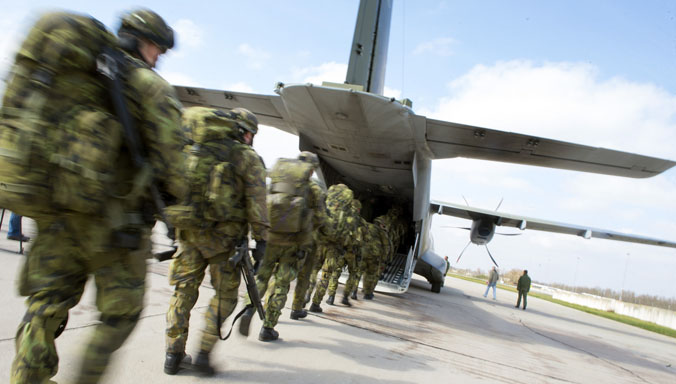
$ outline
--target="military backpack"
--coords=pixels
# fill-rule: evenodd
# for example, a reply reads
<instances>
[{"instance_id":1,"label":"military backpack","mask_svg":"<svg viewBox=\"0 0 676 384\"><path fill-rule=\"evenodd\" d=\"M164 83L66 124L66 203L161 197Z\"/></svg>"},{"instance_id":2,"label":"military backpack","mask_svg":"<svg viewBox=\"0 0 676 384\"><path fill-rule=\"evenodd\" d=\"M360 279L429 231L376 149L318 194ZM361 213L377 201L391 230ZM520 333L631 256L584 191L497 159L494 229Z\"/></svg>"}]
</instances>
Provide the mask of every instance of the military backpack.
<instances>
[{"instance_id":1,"label":"military backpack","mask_svg":"<svg viewBox=\"0 0 676 384\"><path fill-rule=\"evenodd\" d=\"M216 109L201 107L193 107L184 109L183 118L183 127L186 134L194 143L185 148L188 155L186 168L189 191L181 203L165 208L165 215L172 225L179 229L199 230L213 227L215 223L228 221L245 216L243 212L244 207L238 206L237 192L234 183L235 173L231 158L237 147L245 145L237 141L237 124L235 119L227 113Z\"/></svg>"},{"instance_id":2,"label":"military backpack","mask_svg":"<svg viewBox=\"0 0 676 384\"><path fill-rule=\"evenodd\" d=\"M99 22L91 17L62 12L52 12L42 16L32 28L20 47L8 78L0 112L0 206L25 216L34 217L59 211L72 211L89 214L101 213L112 182L116 161L123 140L121 126L112 112L109 94L97 70L97 59L103 48L116 46L116 37Z\"/></svg>"},{"instance_id":3,"label":"military backpack","mask_svg":"<svg viewBox=\"0 0 676 384\"><path fill-rule=\"evenodd\" d=\"M298 233L311 230L310 209L308 202L310 191L310 179L314 171L313 165L297 159L289 159L281 158L275 164L269 175L271 180L267 201L271 232L286 233Z\"/></svg>"}]
</instances>

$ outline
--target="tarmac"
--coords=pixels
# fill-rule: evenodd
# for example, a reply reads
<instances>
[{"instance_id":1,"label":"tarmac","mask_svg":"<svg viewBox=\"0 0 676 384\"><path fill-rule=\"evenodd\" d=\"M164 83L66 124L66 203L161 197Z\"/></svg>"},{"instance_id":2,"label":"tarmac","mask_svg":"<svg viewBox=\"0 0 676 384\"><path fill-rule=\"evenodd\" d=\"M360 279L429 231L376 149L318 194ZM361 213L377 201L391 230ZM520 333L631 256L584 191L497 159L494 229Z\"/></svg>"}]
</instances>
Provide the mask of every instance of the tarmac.
<instances>
[{"instance_id":1,"label":"tarmac","mask_svg":"<svg viewBox=\"0 0 676 384\"><path fill-rule=\"evenodd\" d=\"M486 286L448 277L440 294L431 293L427 282L416 276L405 294L376 294L374 301L352 300L353 307L323 305L324 314L312 314L300 321L290 320L290 299L276 329L280 334L279 341L264 343L256 339L262 322L255 316L248 339L235 332L227 341L218 344L212 354L212 362L218 373L212 377L201 377L185 370L174 376L163 374L165 314L172 291L166 276L168 262L149 261L145 310L134 332L114 356L102 383L207 383L227 381L233 383L426 383L443 382L478 383L676 383L676 340L668 337L530 297L527 310L515 309L516 294L499 290L497 300L482 297ZM14 340L16 328L25 310L23 300L16 292L14 281L23 256L18 253L19 243L6 239L7 224L0 231L0 286L5 293L0 299L0 382L8 382L11 363L14 356ZM80 303L71 312L68 327L56 342L60 359L59 373L52 379L59 384L73 381L83 346L97 321L94 286L89 285ZM187 351L194 353L203 324L203 314L213 291L206 278L193 314ZM35 235L31 220L24 220L24 234ZM226 333L232 323L229 318L223 327ZM341 285L336 302L340 301Z\"/></svg>"}]
</instances>

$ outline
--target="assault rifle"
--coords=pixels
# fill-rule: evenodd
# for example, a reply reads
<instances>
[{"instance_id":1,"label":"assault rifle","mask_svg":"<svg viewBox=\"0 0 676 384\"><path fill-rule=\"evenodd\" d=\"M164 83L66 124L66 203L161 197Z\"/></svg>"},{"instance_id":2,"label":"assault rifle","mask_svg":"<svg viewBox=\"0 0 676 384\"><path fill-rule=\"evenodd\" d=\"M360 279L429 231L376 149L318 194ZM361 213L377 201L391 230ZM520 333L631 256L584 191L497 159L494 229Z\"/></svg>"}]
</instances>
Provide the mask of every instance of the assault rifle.
<instances>
[{"instance_id":1,"label":"assault rifle","mask_svg":"<svg viewBox=\"0 0 676 384\"><path fill-rule=\"evenodd\" d=\"M130 153L133 164L140 173L146 171L150 166L144 154L141 144L141 139L129 112L124 95L124 86L120 76L120 67L124 67L125 63L125 59L122 52L110 46L105 46L102 53L97 58L97 71L103 75L106 80L115 112L123 128L124 138L126 146ZM166 219L164 214L165 204L152 176L150 175L149 188L154 206L156 211L161 217L163 222L166 224L169 234L173 239L174 228ZM173 251L165 251L154 255L160 262L171 258L178 248L173 245Z\"/></svg>"},{"instance_id":2,"label":"assault rifle","mask_svg":"<svg viewBox=\"0 0 676 384\"><path fill-rule=\"evenodd\" d=\"M234 267L238 265L244 279L249 297L252 303L251 305L255 308L261 320L265 320L265 311L261 303L261 298L256 286L256 282L254 276L254 270L249 253L248 240L246 237L237 248L235 253L229 260L230 265Z\"/></svg>"}]
</instances>

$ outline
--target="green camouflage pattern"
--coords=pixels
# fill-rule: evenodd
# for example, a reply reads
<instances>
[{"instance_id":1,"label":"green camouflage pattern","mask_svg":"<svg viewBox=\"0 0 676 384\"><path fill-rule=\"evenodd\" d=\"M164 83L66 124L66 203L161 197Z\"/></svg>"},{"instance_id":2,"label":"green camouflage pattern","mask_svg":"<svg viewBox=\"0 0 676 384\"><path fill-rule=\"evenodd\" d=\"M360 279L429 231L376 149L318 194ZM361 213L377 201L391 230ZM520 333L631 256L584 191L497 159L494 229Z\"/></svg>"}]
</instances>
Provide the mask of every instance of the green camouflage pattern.
<instances>
[{"instance_id":1,"label":"green camouflage pattern","mask_svg":"<svg viewBox=\"0 0 676 384\"><path fill-rule=\"evenodd\" d=\"M146 259L150 253L149 228L143 232L143 247L135 251L111 248L108 243L110 233L104 220L82 215L69 215L58 217L42 217L36 220L38 234L30 251L19 283L29 295L26 301L27 309L16 335L16 355L12 365L10 383L43 383L58 372L58 357L54 342L54 332L67 315L68 311L78 303L83 293L88 276L93 275L97 290L96 305L101 314L101 323L97 324L93 334L86 345L77 383L96 383L103 373L111 354L118 349L134 328L142 309L145 286ZM104 267L100 267L99 259L109 260Z\"/></svg>"},{"instance_id":2,"label":"green camouflage pattern","mask_svg":"<svg viewBox=\"0 0 676 384\"><path fill-rule=\"evenodd\" d=\"M205 314L206 329L203 333L201 341L201 350L210 352L218 338L218 330L222 323L233 311L237 303L240 275L239 271L229 265L228 260L234 253L234 242L230 243L226 240L209 246L215 248L220 246L221 253L208 258L204 257L202 250L206 243L181 240L179 244L179 250L172 260L169 271L169 283L175 287L166 316L166 326L165 339L167 352L174 353L184 352L188 337L190 313L196 302L199 294L199 288L205 276L205 271L208 265L212 285L216 291L210 302L209 307ZM218 317L220 307L220 324Z\"/></svg>"},{"instance_id":3,"label":"green camouflage pattern","mask_svg":"<svg viewBox=\"0 0 676 384\"><path fill-rule=\"evenodd\" d=\"M275 164L269 174L271 180L269 193L267 197L268 208L271 228L270 227L271 236L282 237L293 235L304 238L307 244L311 241L312 222L308 217L317 204L315 196L311 196L310 181L314 168L312 164L296 159L280 158ZM295 243L294 239L287 239Z\"/></svg>"},{"instance_id":4,"label":"green camouflage pattern","mask_svg":"<svg viewBox=\"0 0 676 384\"><path fill-rule=\"evenodd\" d=\"M324 248L320 251L325 255L325 259L322 265L322 273L321 278L318 282L312 300L312 304L320 305L320 304L328 289L330 280L334 272L338 267L338 261L343 250L336 247L332 244L322 244L319 246ZM335 295L335 288L333 292Z\"/></svg>"},{"instance_id":5,"label":"green camouflage pattern","mask_svg":"<svg viewBox=\"0 0 676 384\"><path fill-rule=\"evenodd\" d=\"M238 143L230 148L230 163L232 171L230 180L222 179L222 183L230 187L219 189L232 198L231 207L237 207L240 216L233 218L231 214L225 214L209 228L198 230L177 230L177 237L180 247L170 267L170 282L175 288L167 314L166 343L167 352L179 353L184 351L188 333L190 313L196 302L199 287L204 277L206 266L209 265L212 285L216 291L205 316L205 327L200 344L200 351L210 352L218 339L218 332L223 322L233 311L237 303L238 288L240 283L240 275L237 269L229 265L228 260L234 254L236 246L248 235L250 225L252 235L257 241L266 240L268 224L267 218L265 180L266 173L262 160L250 146Z\"/></svg>"},{"instance_id":6,"label":"green camouflage pattern","mask_svg":"<svg viewBox=\"0 0 676 384\"><path fill-rule=\"evenodd\" d=\"M235 140L235 122L220 110L200 107L193 107L185 110L183 117L183 130L189 132L195 143L188 149L187 172L187 183L190 191L180 205L166 207L165 216L178 229L207 229L213 226L214 222L237 221L245 217L245 205L238 204L237 185L231 181L235 180L231 156L237 151L246 150L248 146Z\"/></svg>"},{"instance_id":7,"label":"green camouflage pattern","mask_svg":"<svg viewBox=\"0 0 676 384\"><path fill-rule=\"evenodd\" d=\"M308 213L305 216L306 224L302 225L307 229L299 233L279 233L271 229L268 235L270 241L280 245L299 245L303 247L310 247L316 232L315 230L323 229L327 221L327 211L325 205L325 194L317 182L310 182L306 201ZM272 208L269 206L270 214L274 214Z\"/></svg>"},{"instance_id":8,"label":"green camouflage pattern","mask_svg":"<svg viewBox=\"0 0 676 384\"><path fill-rule=\"evenodd\" d=\"M109 126L108 118L94 119L97 127L81 134L76 139L85 145L72 145L72 135L61 135L62 125L72 126L85 121L92 124L92 119L83 119L79 114L83 108L107 114L109 107L102 101L108 99L106 89L96 73L96 57L104 45L114 46L117 39L93 18L62 12L52 12L44 15L37 21L20 47L9 75L0 111L0 206L29 217L52 212L56 208L65 208L86 213L100 212L104 203L102 193L111 181L110 176L114 170L109 151L115 154L119 151L119 126ZM74 206L64 206L52 200L51 187L62 187L61 172L69 176L68 183L75 182L100 195L73 194L69 199L78 203ZM81 151L78 158L70 151Z\"/></svg>"},{"instance_id":9,"label":"green camouflage pattern","mask_svg":"<svg viewBox=\"0 0 676 384\"><path fill-rule=\"evenodd\" d=\"M121 346L133 329L143 306L146 259L151 257L148 235L154 222L150 215L143 216L147 190L133 191L142 185L134 179L139 173L125 154L115 159L110 190L104 201L105 212L87 215L50 209L37 215L38 235L26 260L27 266L19 284L29 295L27 312L17 334L16 344L17 352L12 370L12 383L32 383L45 381L57 371L58 358L53 341L53 331L66 315L67 311L79 301L88 275L93 275L97 286L97 306L102 314L101 321L86 346L77 382L98 382L112 353ZM180 127L180 105L173 88L142 61L126 56L130 66L125 76L125 92L131 115L144 142L150 167L162 193L179 197L184 194L184 160L181 150L185 142ZM49 90L57 94L42 113L56 118L43 120L52 124L59 123L58 116L70 116L69 111L84 107L97 107L107 97L101 84L92 80L89 72L73 70L68 76L55 75ZM38 34L55 44L40 48L62 65L72 65L80 60L93 65L85 51L90 40L73 37L74 32L67 29L51 31L48 27L56 25L50 15L37 24ZM111 233L117 229L132 229L141 234L141 246L136 252L118 248L111 241ZM70 39L72 46L62 47L62 38ZM38 162L39 169L44 171L50 169ZM97 130L90 130L91 135L102 134ZM72 142L69 147L77 148L79 144ZM25 111L25 106L17 105L19 109ZM85 142L90 139L78 137Z\"/></svg>"},{"instance_id":10,"label":"green camouflage pattern","mask_svg":"<svg viewBox=\"0 0 676 384\"><path fill-rule=\"evenodd\" d=\"M256 276L256 285L259 292L271 292L265 304L265 319L262 326L273 329L276 325L286 302L291 282L295 279L297 274L299 265L302 261L299 257L300 247L297 245L281 245L268 241L265 253L264 259L260 266ZM251 304L251 299L247 294L245 304ZM274 278L274 282L269 286L270 278Z\"/></svg>"},{"instance_id":11,"label":"green camouflage pattern","mask_svg":"<svg viewBox=\"0 0 676 384\"><path fill-rule=\"evenodd\" d=\"M363 274L363 278L362 293L369 294L373 293L379 279L380 274L379 268L383 251L387 247L384 243L384 231L375 224L365 222L366 229L362 249L362 265L360 268Z\"/></svg>"},{"instance_id":12,"label":"green camouflage pattern","mask_svg":"<svg viewBox=\"0 0 676 384\"><path fill-rule=\"evenodd\" d=\"M347 267L350 276L357 276L357 256L352 249L348 249L343 255L338 258L330 278L328 285L328 295L336 295L340 277L344 267ZM354 289L355 280L354 277L350 284L345 283L343 295L348 296Z\"/></svg>"},{"instance_id":13,"label":"green camouflage pattern","mask_svg":"<svg viewBox=\"0 0 676 384\"><path fill-rule=\"evenodd\" d=\"M122 16L121 20L120 31L129 33L140 38L146 39L151 41L161 48L163 53L174 46L174 32L158 14L148 9L137 9Z\"/></svg>"}]
</instances>

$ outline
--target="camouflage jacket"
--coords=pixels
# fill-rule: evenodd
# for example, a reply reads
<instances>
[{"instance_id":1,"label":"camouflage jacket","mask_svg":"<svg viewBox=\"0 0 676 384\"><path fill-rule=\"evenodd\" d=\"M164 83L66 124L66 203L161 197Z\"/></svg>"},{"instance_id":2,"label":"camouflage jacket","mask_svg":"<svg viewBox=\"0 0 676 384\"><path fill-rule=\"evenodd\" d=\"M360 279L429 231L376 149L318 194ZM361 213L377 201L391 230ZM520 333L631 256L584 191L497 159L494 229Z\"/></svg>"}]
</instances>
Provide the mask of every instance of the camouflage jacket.
<instances>
[{"instance_id":1,"label":"camouflage jacket","mask_svg":"<svg viewBox=\"0 0 676 384\"><path fill-rule=\"evenodd\" d=\"M213 230L195 231L181 231L180 238L200 245L200 249L207 258L224 252L226 248L237 245L237 242L246 237L250 229L253 238L258 241L267 240L269 224L266 201L266 185L265 181L266 171L261 158L250 146L241 143L232 147L231 163L233 166L234 178L232 182L237 193L233 203L244 216L240 218L235 218L229 221L218 223Z\"/></svg>"},{"instance_id":2,"label":"camouflage jacket","mask_svg":"<svg viewBox=\"0 0 676 384\"><path fill-rule=\"evenodd\" d=\"M125 94L129 111L134 121L146 153L146 157L150 164L156 184L161 192L178 198L182 197L187 191L185 183L185 156L182 150L185 139L182 132L180 120L181 114L181 105L172 86L168 83L141 60L127 56L129 63L128 70L125 76ZM131 191L137 171L132 162L126 148L120 157L116 179L114 195L122 196ZM125 206L125 211L134 211L139 209L143 202L137 201L126 201Z\"/></svg>"}]
</instances>

